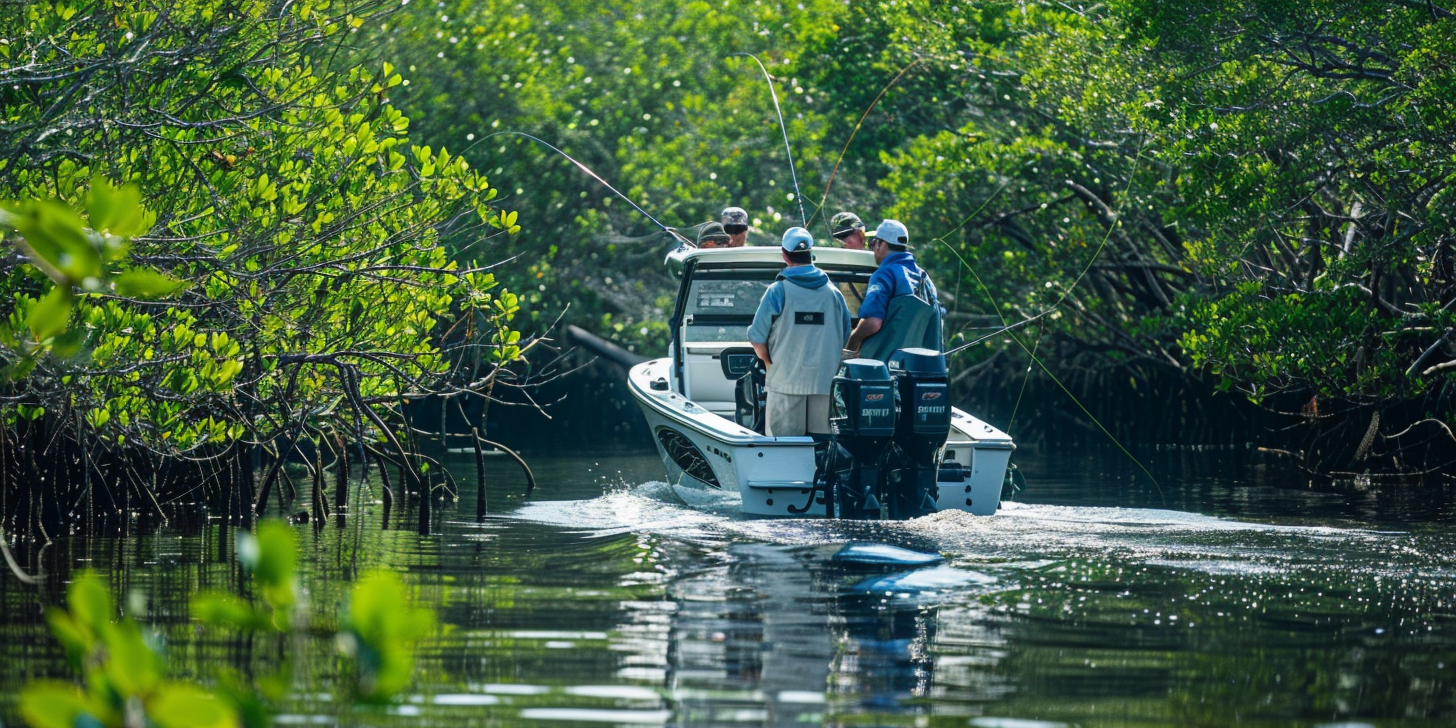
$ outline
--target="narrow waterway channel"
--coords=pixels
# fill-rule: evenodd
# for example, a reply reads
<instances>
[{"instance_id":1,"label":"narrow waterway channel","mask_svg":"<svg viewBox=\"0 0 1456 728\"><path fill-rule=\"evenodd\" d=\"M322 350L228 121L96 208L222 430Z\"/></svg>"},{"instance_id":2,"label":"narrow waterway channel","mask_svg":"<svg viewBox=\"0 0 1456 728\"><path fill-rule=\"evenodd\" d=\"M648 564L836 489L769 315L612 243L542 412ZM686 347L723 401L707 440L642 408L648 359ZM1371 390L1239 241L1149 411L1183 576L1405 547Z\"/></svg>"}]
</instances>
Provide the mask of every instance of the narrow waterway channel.
<instances>
[{"instance_id":1,"label":"narrow waterway channel","mask_svg":"<svg viewBox=\"0 0 1456 728\"><path fill-rule=\"evenodd\" d=\"M500 457L489 463L490 517L476 524L473 492L435 512L435 534L421 538L394 515L385 529L378 488L355 488L355 514L322 527L297 525L302 548L301 578L314 613L327 622L349 581L368 566L391 566L438 609L440 627L421 649L416 687L397 706L348 711L331 698L332 642L318 636L277 724L480 725L891 725L1038 728L1042 726L1438 726L1456 722L1456 508L1449 487L1370 483L1319 489L1273 472L1238 449L1151 449L1140 454L1153 473L1183 473L1155 484L1122 455L1102 451L1054 452L1025 448L1016 455L1029 487L991 519L950 513L894 524L755 520L674 503L653 452L540 454L532 458L540 487L524 500L520 472ZM63 653L46 629L41 609L62 601L65 581L81 567L100 570L121 599L144 600L146 621L163 636L173 673L207 680L221 664L260 671L277 657L263 642L213 636L187 619L190 592L239 584L231 529L212 521L136 525L125 538L62 537L44 549L20 545L19 559L45 573L39 588L0 577L0 717L17 726L16 695L29 678L69 676ZM851 540L887 543L944 554L947 563L919 570L845 569L831 557ZM453 463L473 483L473 457Z\"/></svg>"}]
</instances>

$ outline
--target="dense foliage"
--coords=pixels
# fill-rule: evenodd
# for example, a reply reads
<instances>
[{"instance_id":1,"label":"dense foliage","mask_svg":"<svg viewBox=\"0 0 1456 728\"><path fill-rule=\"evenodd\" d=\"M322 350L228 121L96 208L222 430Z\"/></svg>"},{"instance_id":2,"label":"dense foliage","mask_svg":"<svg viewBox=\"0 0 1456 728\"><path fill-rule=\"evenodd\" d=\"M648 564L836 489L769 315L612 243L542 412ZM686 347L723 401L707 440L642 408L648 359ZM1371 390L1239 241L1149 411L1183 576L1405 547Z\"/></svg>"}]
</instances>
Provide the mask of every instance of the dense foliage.
<instances>
[{"instance_id":1,"label":"dense foliage","mask_svg":"<svg viewBox=\"0 0 1456 728\"><path fill-rule=\"evenodd\" d=\"M965 373L1018 371L1031 357L1052 377L1090 369L1178 379L1212 374L1212 383L1301 418L1294 445L1329 439L1338 451L1304 457L1311 468L1351 468L1376 453L1384 466L1412 467L1436 441L1451 443L1453 285L1450 233L1452 18L1448 3L1207 1L1174 5L1143 0L1098 4L903 1L831 3L472 4L412 6L382 36L410 55L411 100L428 135L478 144L465 154L516 179L523 203L540 210L517 243L524 259L506 275L537 288L525 303L537 317L554 316L565 302L583 304L572 315L623 341L661 347L662 303L671 286L652 271L668 239L568 162L501 130L528 131L564 147L668 225L702 221L730 202L750 208L761 240L770 239L798 209L783 197L788 177L766 84L736 51L763 57L779 91L810 217L844 208L907 221L950 306L955 342L973 340L1000 326L1035 319L959 357Z\"/></svg>"},{"instance_id":2,"label":"dense foliage","mask_svg":"<svg viewBox=\"0 0 1456 728\"><path fill-rule=\"evenodd\" d=\"M215 454L237 442L283 447L279 435L307 438L335 430L372 443L389 437L400 395L488 382L495 366L519 355L518 335L508 329L516 297L497 291L493 274L445 251L442 234L484 241L513 227L516 215L490 206L496 190L464 160L441 147L411 143L408 119L390 99L404 81L387 59L360 66L344 62L365 22L379 23L381 3L190 0L165 3L25 3L0 14L0 199L14 200L6 240L31 255L6 257L0 269L8 325L0 353L11 375L2 392L8 426L112 447L145 448L162 457ZM75 275L56 276L44 251Z\"/></svg>"},{"instance_id":3,"label":"dense foliage","mask_svg":"<svg viewBox=\"0 0 1456 728\"><path fill-rule=\"evenodd\" d=\"M388 55L398 58L411 83L400 98L422 135L457 148L478 167L512 183L505 196L530 219L514 248L522 257L500 273L521 295L524 309L542 329L569 307L571 318L648 353L666 346L666 313L673 291L660 263L672 240L648 219L547 146L515 134L524 132L555 146L586 165L658 221L693 237L695 225L713 219L730 204L746 208L755 222L751 240L773 240L800 215L792 174L767 83L758 65L743 53L755 54L774 76L801 182L832 164L821 148L829 121L813 111L823 105L812 86L796 83L788 72L805 37L832 32L839 5L828 1L715 4L666 0L590 2L456 2L410 4L378 28Z\"/></svg>"},{"instance_id":4,"label":"dense foliage","mask_svg":"<svg viewBox=\"0 0 1456 728\"><path fill-rule=\"evenodd\" d=\"M1453 18L1449 3L1355 0L1324 4L1206 0L1174 6L1146 0L1080 5L1050 2L457 2L377 6L196 2L166 9L33 5L4 19L0 177L7 198L55 199L82 210L92 178L135 184L155 221L123 256L102 246L103 286L154 269L185 284L163 304L140 300L172 289L165 277L126 295L74 285L77 337L36 325L54 275L12 259L7 272L13 302L6 361L31 373L11 396L11 418L85 412L90 427L170 452L240 438L261 442L297 416L348 419L360 402L384 404L468 359L478 383L520 343L503 322L520 307L534 335L564 315L647 354L663 348L672 285L658 265L671 240L654 222L688 231L730 204L749 209L760 244L807 216L815 230L837 209L906 220L949 305L954 344L1031 320L956 357L960 374L1118 372L1084 382L1201 378L1296 418L1291 442L1312 468L1421 467L1436 442L1451 443L1456 266L1451 249ZM465 321L482 357L441 356L441 321ZM487 206L496 191L474 170L488 170L523 217ZM642 208L644 215L546 144L572 155ZM509 262L489 273L450 274L481 257ZM522 295L493 296L494 272Z\"/></svg>"}]
</instances>

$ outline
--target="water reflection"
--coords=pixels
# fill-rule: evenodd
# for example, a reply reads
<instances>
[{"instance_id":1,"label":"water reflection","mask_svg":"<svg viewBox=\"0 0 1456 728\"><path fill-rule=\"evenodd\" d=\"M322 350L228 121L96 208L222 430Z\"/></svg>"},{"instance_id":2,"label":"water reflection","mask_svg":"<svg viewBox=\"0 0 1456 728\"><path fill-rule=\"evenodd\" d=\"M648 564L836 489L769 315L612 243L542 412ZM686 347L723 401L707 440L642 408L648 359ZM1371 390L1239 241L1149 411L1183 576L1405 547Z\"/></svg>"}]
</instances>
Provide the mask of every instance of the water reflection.
<instances>
[{"instance_id":1,"label":"water reflection","mask_svg":"<svg viewBox=\"0 0 1456 728\"><path fill-rule=\"evenodd\" d=\"M560 725L967 725L996 727L1124 725L1446 725L1456 714L1456 542L1441 514L1381 506L1388 518L1360 519L1366 498L1285 488L1281 505L1257 484L1209 476L1163 487L1197 508L1129 507L1114 497L1127 478L1092 468L1034 479L1027 499L986 520L951 512L899 525L745 520L730 510L686 510L650 474L660 467L650 453L642 458L596 456L537 464L538 498L523 503L508 467L491 477L493 517L475 524L471 499L438 511L436 536L380 528L380 506L364 488L343 527L302 528L302 576L314 622L327 625L350 579L373 565L394 567L440 611L441 630L422 650L417 691L393 708L348 712L331 698L332 644L316 642L277 723ZM40 610L61 600L64 580L79 567L107 572L118 596L145 595L146 621L165 636L174 673L208 680L219 662L259 670L277 657L279 645L199 631L185 613L190 591L239 584L229 528L210 522L133 531L126 539L61 539L45 550L22 546L20 558L49 575L38 589L0 578L0 717L15 726L15 693L29 677L67 675L63 654L45 632ZM846 566L832 557L848 541L875 541L944 554L948 563L920 568Z\"/></svg>"}]
</instances>

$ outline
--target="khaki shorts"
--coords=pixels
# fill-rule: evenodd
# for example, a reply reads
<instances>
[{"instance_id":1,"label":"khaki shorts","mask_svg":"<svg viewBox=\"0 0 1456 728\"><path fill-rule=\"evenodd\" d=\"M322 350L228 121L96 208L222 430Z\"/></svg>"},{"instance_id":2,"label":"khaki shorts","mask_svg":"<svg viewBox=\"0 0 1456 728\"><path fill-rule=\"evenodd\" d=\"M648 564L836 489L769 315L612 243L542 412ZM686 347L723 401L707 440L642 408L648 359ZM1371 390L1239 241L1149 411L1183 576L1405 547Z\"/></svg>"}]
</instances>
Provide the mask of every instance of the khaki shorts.
<instances>
[{"instance_id":1,"label":"khaki shorts","mask_svg":"<svg viewBox=\"0 0 1456 728\"><path fill-rule=\"evenodd\" d=\"M830 395L797 395L781 394L770 391L767 394L767 434L774 437L787 436L803 436L808 433L829 434L829 415Z\"/></svg>"}]
</instances>

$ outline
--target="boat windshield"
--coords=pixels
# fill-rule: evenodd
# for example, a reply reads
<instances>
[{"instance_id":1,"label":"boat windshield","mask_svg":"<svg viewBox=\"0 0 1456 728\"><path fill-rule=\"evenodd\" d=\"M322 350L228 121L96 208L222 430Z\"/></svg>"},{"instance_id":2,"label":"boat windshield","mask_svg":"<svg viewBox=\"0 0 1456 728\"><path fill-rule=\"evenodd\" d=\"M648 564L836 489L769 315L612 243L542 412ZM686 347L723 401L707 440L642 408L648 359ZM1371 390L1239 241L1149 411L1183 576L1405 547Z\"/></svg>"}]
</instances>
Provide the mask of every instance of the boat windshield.
<instances>
[{"instance_id":1,"label":"boat windshield","mask_svg":"<svg viewBox=\"0 0 1456 728\"><path fill-rule=\"evenodd\" d=\"M773 281L777 271L764 270L750 272L736 271L731 275L705 272L693 277L684 309L684 340L688 342L739 342L748 340L747 330L766 289Z\"/></svg>"},{"instance_id":2,"label":"boat windshield","mask_svg":"<svg viewBox=\"0 0 1456 728\"><path fill-rule=\"evenodd\" d=\"M684 307L684 342L711 343L744 342L748 340L747 330L766 290L778 274L779 269L700 271L692 276ZM830 270L829 274L843 295L852 317L856 317L869 277L869 272Z\"/></svg>"}]
</instances>

